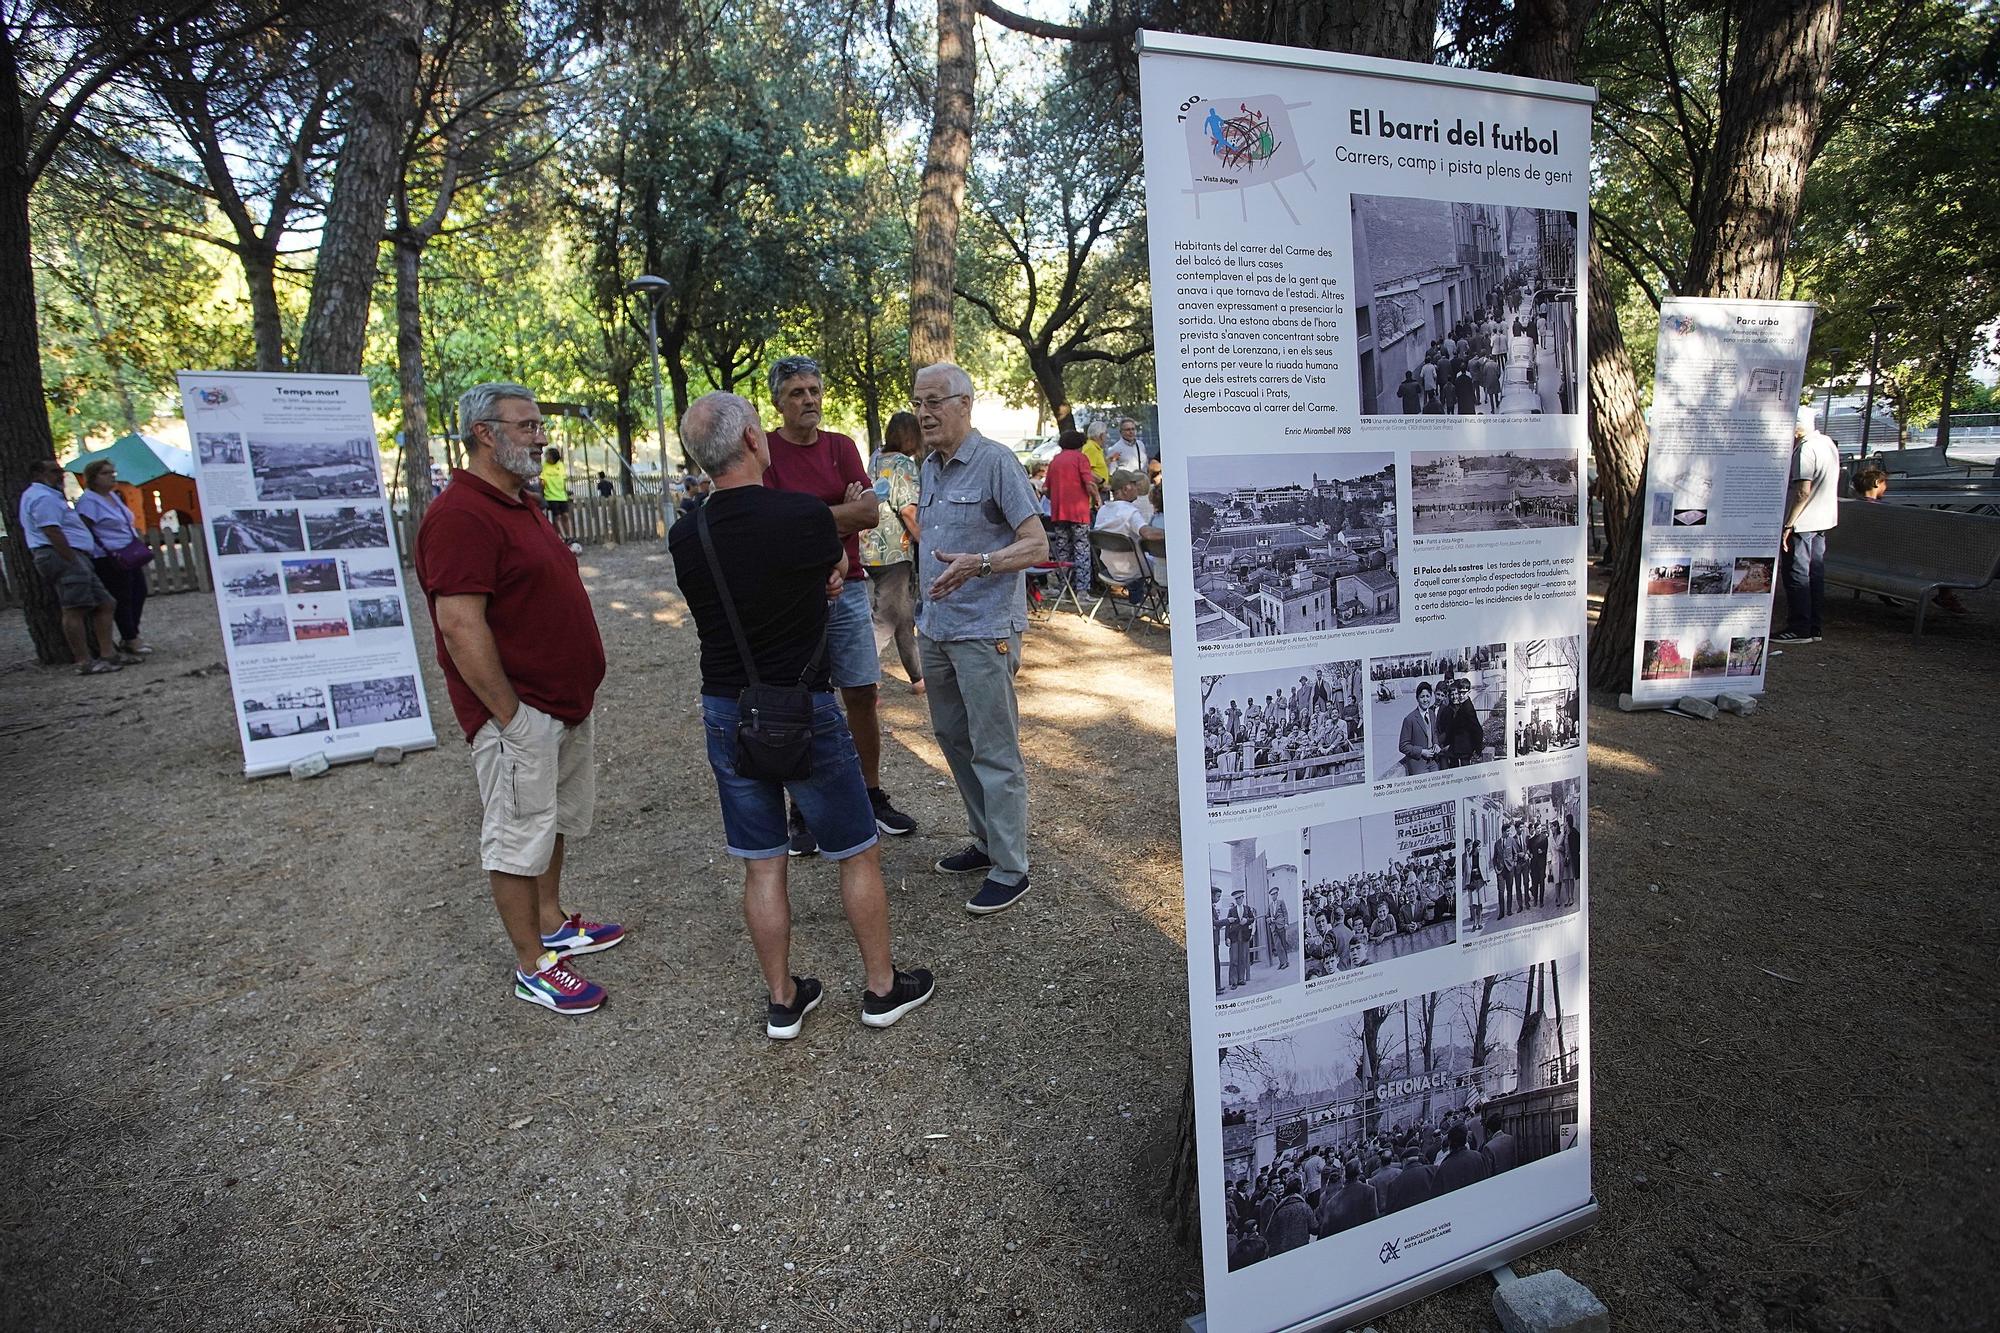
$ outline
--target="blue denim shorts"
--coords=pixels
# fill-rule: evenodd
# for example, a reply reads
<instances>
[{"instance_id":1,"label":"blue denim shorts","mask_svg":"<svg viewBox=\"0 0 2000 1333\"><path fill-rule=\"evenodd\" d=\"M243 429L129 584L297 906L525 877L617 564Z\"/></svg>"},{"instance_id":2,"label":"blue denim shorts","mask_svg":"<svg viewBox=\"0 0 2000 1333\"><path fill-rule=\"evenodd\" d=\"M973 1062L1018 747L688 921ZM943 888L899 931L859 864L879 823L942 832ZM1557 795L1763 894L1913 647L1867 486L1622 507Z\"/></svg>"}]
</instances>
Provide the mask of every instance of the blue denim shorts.
<instances>
[{"instance_id":1,"label":"blue denim shorts","mask_svg":"<svg viewBox=\"0 0 2000 1333\"><path fill-rule=\"evenodd\" d=\"M812 776L804 781L781 782L741 777L735 771L736 735L740 708L735 698L701 695L709 761L716 777L728 854L744 859L765 859L786 855L789 845L785 799L787 790L826 859L843 860L867 850L879 841L874 815L847 723L833 692L813 693L814 731L811 754Z\"/></svg>"},{"instance_id":2,"label":"blue denim shorts","mask_svg":"<svg viewBox=\"0 0 2000 1333\"><path fill-rule=\"evenodd\" d=\"M830 606L827 633L827 657L832 683L836 688L849 688L877 684L881 677L880 658L875 636L871 599L867 582L851 577L844 585L840 598Z\"/></svg>"}]
</instances>

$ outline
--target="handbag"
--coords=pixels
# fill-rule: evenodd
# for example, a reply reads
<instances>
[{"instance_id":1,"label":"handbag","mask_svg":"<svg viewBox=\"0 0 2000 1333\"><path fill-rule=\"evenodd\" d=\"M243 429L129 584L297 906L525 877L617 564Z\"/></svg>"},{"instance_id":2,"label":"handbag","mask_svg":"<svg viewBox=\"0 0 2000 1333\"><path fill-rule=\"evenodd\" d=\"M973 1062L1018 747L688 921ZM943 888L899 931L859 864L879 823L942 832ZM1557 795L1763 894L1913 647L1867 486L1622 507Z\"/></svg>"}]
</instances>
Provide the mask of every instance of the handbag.
<instances>
[{"instance_id":1,"label":"handbag","mask_svg":"<svg viewBox=\"0 0 2000 1333\"><path fill-rule=\"evenodd\" d=\"M826 648L826 629L795 685L767 684L761 681L709 532L707 505L696 510L697 531L745 671L751 683L738 694L739 716L734 760L737 774L746 778L781 782L806 780L812 774L813 702L805 683L818 667Z\"/></svg>"},{"instance_id":2,"label":"handbag","mask_svg":"<svg viewBox=\"0 0 2000 1333\"><path fill-rule=\"evenodd\" d=\"M143 540L135 538L132 542L111 553L113 558L125 571L136 571L143 568L155 559L155 553Z\"/></svg>"}]
</instances>

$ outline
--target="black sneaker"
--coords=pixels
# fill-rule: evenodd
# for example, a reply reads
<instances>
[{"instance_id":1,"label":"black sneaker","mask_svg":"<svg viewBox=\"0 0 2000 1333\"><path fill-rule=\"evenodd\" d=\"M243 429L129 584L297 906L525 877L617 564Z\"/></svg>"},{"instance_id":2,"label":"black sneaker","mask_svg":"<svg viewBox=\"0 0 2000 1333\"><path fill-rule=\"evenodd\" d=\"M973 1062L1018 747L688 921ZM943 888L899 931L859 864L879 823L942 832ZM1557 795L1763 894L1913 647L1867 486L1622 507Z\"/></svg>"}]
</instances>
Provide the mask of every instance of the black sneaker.
<instances>
[{"instance_id":1,"label":"black sneaker","mask_svg":"<svg viewBox=\"0 0 2000 1333\"><path fill-rule=\"evenodd\" d=\"M926 1003L933 993L935 986L932 974L927 969L918 968L907 971L896 970L893 985L887 995L879 995L864 989L862 1019L864 1025L880 1028L892 1025L908 1012Z\"/></svg>"},{"instance_id":2,"label":"black sneaker","mask_svg":"<svg viewBox=\"0 0 2000 1333\"><path fill-rule=\"evenodd\" d=\"M1771 636L1772 642L1787 644L1794 644L1813 643L1821 641L1821 635L1805 633L1800 633L1787 629Z\"/></svg>"},{"instance_id":3,"label":"black sneaker","mask_svg":"<svg viewBox=\"0 0 2000 1333\"><path fill-rule=\"evenodd\" d=\"M823 986L817 978L794 976L795 996L791 1006L781 1005L774 1000L768 1004L767 1037L778 1040L788 1040L798 1036L806 1015L819 1005L823 996Z\"/></svg>"},{"instance_id":4,"label":"black sneaker","mask_svg":"<svg viewBox=\"0 0 2000 1333\"><path fill-rule=\"evenodd\" d=\"M955 874L968 874L990 870L993 865L991 859L974 845L969 845L960 851L940 859L934 865L939 872Z\"/></svg>"},{"instance_id":5,"label":"black sneaker","mask_svg":"<svg viewBox=\"0 0 2000 1333\"><path fill-rule=\"evenodd\" d=\"M1017 884L1007 885L988 877L979 890L966 904L966 911L976 915L986 915L998 913L1014 905L1028 892L1030 885L1027 877Z\"/></svg>"},{"instance_id":6,"label":"black sneaker","mask_svg":"<svg viewBox=\"0 0 2000 1333\"><path fill-rule=\"evenodd\" d=\"M793 857L814 855L818 850L815 836L807 826L801 813L795 805L790 805L788 819L789 841L788 854Z\"/></svg>"},{"instance_id":7,"label":"black sneaker","mask_svg":"<svg viewBox=\"0 0 2000 1333\"><path fill-rule=\"evenodd\" d=\"M894 808L887 794L881 788L869 788L868 793L878 830L883 834L891 836L901 836L913 833L918 826L915 820Z\"/></svg>"}]
</instances>

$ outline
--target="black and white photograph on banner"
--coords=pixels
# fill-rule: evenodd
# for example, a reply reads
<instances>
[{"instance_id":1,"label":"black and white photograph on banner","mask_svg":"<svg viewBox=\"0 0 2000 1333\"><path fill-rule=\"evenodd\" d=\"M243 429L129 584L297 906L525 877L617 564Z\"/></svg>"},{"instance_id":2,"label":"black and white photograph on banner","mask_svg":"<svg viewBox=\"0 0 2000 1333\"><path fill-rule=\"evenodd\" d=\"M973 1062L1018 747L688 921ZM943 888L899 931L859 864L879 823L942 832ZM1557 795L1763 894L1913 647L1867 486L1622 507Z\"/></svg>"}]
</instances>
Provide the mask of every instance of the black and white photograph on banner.
<instances>
[{"instance_id":1,"label":"black and white photograph on banner","mask_svg":"<svg viewBox=\"0 0 2000 1333\"><path fill-rule=\"evenodd\" d=\"M1450 800L1312 826L1302 833L1302 925L1307 981L1379 965L1455 942L1457 890L1456 802Z\"/></svg>"},{"instance_id":2,"label":"black and white photograph on banner","mask_svg":"<svg viewBox=\"0 0 2000 1333\"><path fill-rule=\"evenodd\" d=\"M341 587L339 565L336 560L328 558L307 558L281 561L285 592L292 595L339 591Z\"/></svg>"},{"instance_id":3,"label":"black and white photograph on banner","mask_svg":"<svg viewBox=\"0 0 2000 1333\"><path fill-rule=\"evenodd\" d=\"M1209 854L1213 968L1216 999L1224 1001L1245 998L1299 982L1302 976L1299 921L1301 861L1297 831L1211 843Z\"/></svg>"},{"instance_id":4,"label":"black and white photograph on banner","mask_svg":"<svg viewBox=\"0 0 2000 1333\"><path fill-rule=\"evenodd\" d=\"M1369 726L1372 733L1372 778L1379 783L1449 769L1468 768L1505 759L1508 741L1507 644L1497 643L1372 659L1369 665Z\"/></svg>"},{"instance_id":5,"label":"black and white photograph on banner","mask_svg":"<svg viewBox=\"0 0 2000 1333\"><path fill-rule=\"evenodd\" d=\"M225 612L225 622L232 644L238 648L287 643L291 637L282 602L259 602L230 607Z\"/></svg>"},{"instance_id":6,"label":"black and white photograph on banner","mask_svg":"<svg viewBox=\"0 0 2000 1333\"><path fill-rule=\"evenodd\" d=\"M1755 676L1763 672L1766 644L1765 636L1748 636L1731 638L1726 676Z\"/></svg>"},{"instance_id":7,"label":"black and white photograph on banner","mask_svg":"<svg viewBox=\"0 0 2000 1333\"><path fill-rule=\"evenodd\" d=\"M1557 638L1524 640L1515 642L1512 680L1515 758L1574 749L1581 741L1581 644L1578 635Z\"/></svg>"},{"instance_id":8,"label":"black and white photograph on banner","mask_svg":"<svg viewBox=\"0 0 2000 1333\"><path fill-rule=\"evenodd\" d=\"M1673 515L1673 527L1692 527L1707 526L1709 510L1705 507L1676 508Z\"/></svg>"},{"instance_id":9,"label":"black and white photograph on banner","mask_svg":"<svg viewBox=\"0 0 2000 1333\"><path fill-rule=\"evenodd\" d=\"M1230 1270L1245 1268L1575 1147L1580 1136L1582 957L1571 955L1345 1014L1281 1035L1219 1048L1224 1196Z\"/></svg>"},{"instance_id":10,"label":"black and white photograph on banner","mask_svg":"<svg viewBox=\"0 0 2000 1333\"><path fill-rule=\"evenodd\" d=\"M418 682L414 676L398 676L348 682L337 682L330 686L336 726L342 728L418 718L422 715Z\"/></svg>"},{"instance_id":11,"label":"black and white photograph on banner","mask_svg":"<svg viewBox=\"0 0 2000 1333\"><path fill-rule=\"evenodd\" d=\"M1668 556L1657 560L1648 571L1646 590L1648 596L1658 597L1683 595L1689 592L1691 562L1685 558Z\"/></svg>"},{"instance_id":12,"label":"black and white photograph on banner","mask_svg":"<svg viewBox=\"0 0 2000 1333\"><path fill-rule=\"evenodd\" d=\"M1579 410L1576 357L1578 268L1577 219L1573 212L1494 204L1355 194L1350 200L1356 297L1356 358L1363 415L1521 416L1573 414Z\"/></svg>"},{"instance_id":13,"label":"black and white photograph on banner","mask_svg":"<svg viewBox=\"0 0 2000 1333\"><path fill-rule=\"evenodd\" d=\"M1751 557L1739 556L1734 559L1733 581L1730 590L1733 594L1765 594L1772 592L1775 557Z\"/></svg>"},{"instance_id":14,"label":"black and white photograph on banner","mask_svg":"<svg viewBox=\"0 0 2000 1333\"><path fill-rule=\"evenodd\" d=\"M262 509L230 509L210 519L217 554L222 556L284 552L300 552L306 550L299 512L291 508Z\"/></svg>"},{"instance_id":15,"label":"black and white photograph on banner","mask_svg":"<svg viewBox=\"0 0 2000 1333\"><path fill-rule=\"evenodd\" d=\"M283 591L278 568L267 562L234 564L221 575L219 583L225 597L239 599L274 596Z\"/></svg>"},{"instance_id":16,"label":"black and white photograph on banner","mask_svg":"<svg viewBox=\"0 0 2000 1333\"><path fill-rule=\"evenodd\" d=\"M1556 450L1480 452L1462 451L1414 451L1411 456L1412 522L1416 536L1578 526L1580 476L1574 455Z\"/></svg>"},{"instance_id":17,"label":"black and white photograph on banner","mask_svg":"<svg viewBox=\"0 0 2000 1333\"><path fill-rule=\"evenodd\" d=\"M1393 455L1386 453L1204 456L1189 459L1190 522L1200 641L1264 638L1319 631L1399 623L1396 469Z\"/></svg>"},{"instance_id":18,"label":"black and white photograph on banner","mask_svg":"<svg viewBox=\"0 0 2000 1333\"><path fill-rule=\"evenodd\" d=\"M234 433L198 432L195 435L196 449L201 465L205 467L239 465L245 463L245 449L242 437Z\"/></svg>"},{"instance_id":19,"label":"black and white photograph on banner","mask_svg":"<svg viewBox=\"0 0 2000 1333\"><path fill-rule=\"evenodd\" d=\"M393 595L370 597L350 597L348 607L350 621L355 632L400 627L405 623L401 600Z\"/></svg>"},{"instance_id":20,"label":"black and white photograph on banner","mask_svg":"<svg viewBox=\"0 0 2000 1333\"><path fill-rule=\"evenodd\" d=\"M1733 560L1725 557L1718 559L1696 558L1692 560L1687 590L1692 595L1729 595L1734 573Z\"/></svg>"},{"instance_id":21,"label":"black and white photograph on banner","mask_svg":"<svg viewBox=\"0 0 2000 1333\"><path fill-rule=\"evenodd\" d=\"M381 496L380 455L374 439L365 437L332 439L254 438L249 441L250 462L259 500L301 500Z\"/></svg>"},{"instance_id":22,"label":"black and white photograph on banner","mask_svg":"<svg viewBox=\"0 0 2000 1333\"><path fill-rule=\"evenodd\" d=\"M1578 909L1582 871L1581 784L1577 778L1571 778L1466 797L1463 803L1461 871L1465 886L1462 936L1535 924L1569 915Z\"/></svg>"},{"instance_id":23,"label":"black and white photograph on banner","mask_svg":"<svg viewBox=\"0 0 2000 1333\"><path fill-rule=\"evenodd\" d=\"M346 549L388 547L388 537L385 513L380 507L342 507L328 512L307 514L306 527L312 551Z\"/></svg>"},{"instance_id":24,"label":"black and white photograph on banner","mask_svg":"<svg viewBox=\"0 0 2000 1333\"><path fill-rule=\"evenodd\" d=\"M266 740L329 730L329 716L324 692L318 688L299 687L243 697L241 709L250 740Z\"/></svg>"},{"instance_id":25,"label":"black and white photograph on banner","mask_svg":"<svg viewBox=\"0 0 2000 1333\"><path fill-rule=\"evenodd\" d=\"M1239 803L1303 794L1363 782L1365 771L1360 661L1344 660L1297 668L1278 668L1201 677L1207 807L1211 810Z\"/></svg>"},{"instance_id":26,"label":"black and white photograph on banner","mask_svg":"<svg viewBox=\"0 0 2000 1333\"><path fill-rule=\"evenodd\" d=\"M348 589L371 588L393 588L397 586L397 573L393 564L377 563L370 558L340 558L344 584Z\"/></svg>"},{"instance_id":27,"label":"black and white photograph on banner","mask_svg":"<svg viewBox=\"0 0 2000 1333\"><path fill-rule=\"evenodd\" d=\"M350 637L350 629L343 600L338 598L295 600L289 604L293 640L302 642Z\"/></svg>"}]
</instances>

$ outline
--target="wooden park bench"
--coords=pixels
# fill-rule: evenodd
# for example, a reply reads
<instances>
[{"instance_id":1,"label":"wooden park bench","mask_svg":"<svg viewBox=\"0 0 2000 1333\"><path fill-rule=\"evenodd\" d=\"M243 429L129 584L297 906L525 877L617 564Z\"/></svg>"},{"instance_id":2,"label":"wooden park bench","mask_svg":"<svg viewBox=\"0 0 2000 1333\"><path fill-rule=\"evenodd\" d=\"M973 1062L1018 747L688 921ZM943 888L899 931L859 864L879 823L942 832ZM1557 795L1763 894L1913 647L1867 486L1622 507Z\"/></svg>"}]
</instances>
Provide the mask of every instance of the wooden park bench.
<instances>
[{"instance_id":1,"label":"wooden park bench","mask_svg":"<svg viewBox=\"0 0 2000 1333\"><path fill-rule=\"evenodd\" d=\"M1857 598L1864 592L1915 602L1914 635L1921 636L1931 595L1939 589L1969 590L1985 587L2000 575L2000 518L1854 500L1840 502L1838 525L1827 534L1826 582L1852 588Z\"/></svg>"}]
</instances>

